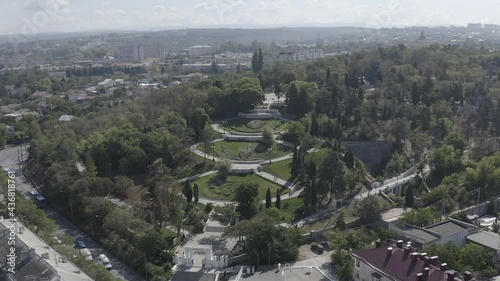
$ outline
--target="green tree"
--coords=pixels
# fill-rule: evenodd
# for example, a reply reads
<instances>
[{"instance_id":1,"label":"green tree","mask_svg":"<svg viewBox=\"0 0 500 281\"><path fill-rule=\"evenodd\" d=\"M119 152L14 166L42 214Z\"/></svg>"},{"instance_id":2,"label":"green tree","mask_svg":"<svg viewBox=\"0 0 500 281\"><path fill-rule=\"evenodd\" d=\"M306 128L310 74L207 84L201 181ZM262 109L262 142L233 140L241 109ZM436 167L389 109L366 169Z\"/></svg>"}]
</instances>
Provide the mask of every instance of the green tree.
<instances>
[{"instance_id":1,"label":"green tree","mask_svg":"<svg viewBox=\"0 0 500 281\"><path fill-rule=\"evenodd\" d=\"M263 140L262 142L267 146L272 146L272 145L274 141L274 133L272 129L268 127L265 127L262 133L263 135Z\"/></svg>"},{"instance_id":2,"label":"green tree","mask_svg":"<svg viewBox=\"0 0 500 281\"><path fill-rule=\"evenodd\" d=\"M230 90L229 99L231 103L231 108L237 112L244 112L249 110L262 103L264 99L264 94L259 80L255 78L243 77L233 82Z\"/></svg>"},{"instance_id":3,"label":"green tree","mask_svg":"<svg viewBox=\"0 0 500 281\"><path fill-rule=\"evenodd\" d=\"M252 55L252 60L251 67L252 65L252 70L254 73L258 73L259 71L259 61L258 52L259 51L255 50L253 56Z\"/></svg>"},{"instance_id":4,"label":"green tree","mask_svg":"<svg viewBox=\"0 0 500 281\"><path fill-rule=\"evenodd\" d=\"M356 207L356 211L359 217L359 220L361 224L370 224L376 222L381 219L381 212L379 204L377 200L376 196L369 196L358 203Z\"/></svg>"},{"instance_id":5,"label":"green tree","mask_svg":"<svg viewBox=\"0 0 500 281\"><path fill-rule=\"evenodd\" d=\"M193 189L194 203L197 204L199 200L199 187L197 183L195 183Z\"/></svg>"},{"instance_id":6,"label":"green tree","mask_svg":"<svg viewBox=\"0 0 500 281\"><path fill-rule=\"evenodd\" d=\"M444 145L434 151L432 155L432 162L433 174L438 177L442 178L456 171L460 168L461 164L461 159L460 159L462 152L458 150L455 150L452 146Z\"/></svg>"},{"instance_id":7,"label":"green tree","mask_svg":"<svg viewBox=\"0 0 500 281\"><path fill-rule=\"evenodd\" d=\"M436 212L429 208L421 208L423 209L414 210L404 213L401 219L402 222L413 225L417 226L422 227L429 225L435 222L439 219L439 214L436 213Z\"/></svg>"},{"instance_id":8,"label":"green tree","mask_svg":"<svg viewBox=\"0 0 500 281\"><path fill-rule=\"evenodd\" d=\"M285 140L293 144L298 146L305 135L306 134L306 130L304 126L299 122L293 122L287 125L287 132L284 137Z\"/></svg>"},{"instance_id":9,"label":"green tree","mask_svg":"<svg viewBox=\"0 0 500 281\"><path fill-rule=\"evenodd\" d=\"M449 133L447 137L445 139L445 143L450 146L451 146L456 150L460 150L458 151L463 152L465 149L466 144L464 136L460 133L455 131L450 133Z\"/></svg>"},{"instance_id":10,"label":"green tree","mask_svg":"<svg viewBox=\"0 0 500 281\"><path fill-rule=\"evenodd\" d=\"M313 112L311 116L311 127L310 134L313 136L318 136L319 132L319 128L317 116L315 112Z\"/></svg>"},{"instance_id":11,"label":"green tree","mask_svg":"<svg viewBox=\"0 0 500 281\"><path fill-rule=\"evenodd\" d=\"M263 70L264 64L264 60L263 53L261 48L259 48L258 55L258 72L261 72Z\"/></svg>"},{"instance_id":12,"label":"green tree","mask_svg":"<svg viewBox=\"0 0 500 281\"><path fill-rule=\"evenodd\" d=\"M414 197L413 186L408 186L405 193L405 205L408 207L413 207L414 205Z\"/></svg>"},{"instance_id":13,"label":"green tree","mask_svg":"<svg viewBox=\"0 0 500 281\"><path fill-rule=\"evenodd\" d=\"M231 173L231 168L232 164L230 160L226 159L224 159L217 164L218 171L218 175L221 179L225 181L229 175L230 171Z\"/></svg>"},{"instance_id":14,"label":"green tree","mask_svg":"<svg viewBox=\"0 0 500 281\"><path fill-rule=\"evenodd\" d=\"M250 219L257 214L258 208L258 191L259 187L257 183L251 182L242 183L236 187L234 200L239 203L239 207L240 213L243 218Z\"/></svg>"},{"instance_id":15,"label":"green tree","mask_svg":"<svg viewBox=\"0 0 500 281\"><path fill-rule=\"evenodd\" d=\"M344 214L342 210L338 213L338 216L335 222L335 227L340 230L342 231L346 230L346 223L344 218Z\"/></svg>"},{"instance_id":16,"label":"green tree","mask_svg":"<svg viewBox=\"0 0 500 281\"><path fill-rule=\"evenodd\" d=\"M4 124L0 124L0 149L6 148L5 147L7 140L7 126Z\"/></svg>"},{"instance_id":17,"label":"green tree","mask_svg":"<svg viewBox=\"0 0 500 281\"><path fill-rule=\"evenodd\" d=\"M276 193L276 198L275 205L276 209L280 209L281 205L281 196L279 188Z\"/></svg>"},{"instance_id":18,"label":"green tree","mask_svg":"<svg viewBox=\"0 0 500 281\"><path fill-rule=\"evenodd\" d=\"M183 194L186 198L189 205L190 204L193 198L193 193L191 184L189 178L187 181L186 179L183 189Z\"/></svg>"},{"instance_id":19,"label":"green tree","mask_svg":"<svg viewBox=\"0 0 500 281\"><path fill-rule=\"evenodd\" d=\"M267 209L271 208L272 202L272 200L271 191L269 187L266 193L266 201L265 205L266 209Z\"/></svg>"},{"instance_id":20,"label":"green tree","mask_svg":"<svg viewBox=\"0 0 500 281\"><path fill-rule=\"evenodd\" d=\"M353 262L352 258L348 252L343 250L339 250L332 254L331 259L332 263L335 268L335 274L337 278L341 281L351 281L353 278Z\"/></svg>"},{"instance_id":21,"label":"green tree","mask_svg":"<svg viewBox=\"0 0 500 281\"><path fill-rule=\"evenodd\" d=\"M208 115L203 108L195 108L193 112L191 119L191 123L190 126L194 131L194 135L195 141L200 141L203 137L203 133L206 125L209 121L209 117Z\"/></svg>"}]
</instances>

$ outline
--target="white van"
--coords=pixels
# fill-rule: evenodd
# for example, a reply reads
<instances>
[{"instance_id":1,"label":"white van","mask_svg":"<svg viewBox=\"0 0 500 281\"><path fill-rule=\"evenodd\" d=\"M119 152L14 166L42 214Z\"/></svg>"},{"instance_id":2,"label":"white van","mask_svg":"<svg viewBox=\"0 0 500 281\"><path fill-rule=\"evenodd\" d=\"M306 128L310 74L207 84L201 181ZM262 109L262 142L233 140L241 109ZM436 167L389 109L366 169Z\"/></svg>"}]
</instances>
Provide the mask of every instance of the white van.
<instances>
[{"instance_id":1,"label":"white van","mask_svg":"<svg viewBox=\"0 0 500 281\"><path fill-rule=\"evenodd\" d=\"M91 260L93 259L92 254L87 248L83 248L85 249L80 249L80 253L85 259L86 260Z\"/></svg>"},{"instance_id":2,"label":"white van","mask_svg":"<svg viewBox=\"0 0 500 281\"><path fill-rule=\"evenodd\" d=\"M108 258L104 254L100 254L97 259L98 262L102 265L108 270L111 270L112 268L112 266Z\"/></svg>"}]
</instances>

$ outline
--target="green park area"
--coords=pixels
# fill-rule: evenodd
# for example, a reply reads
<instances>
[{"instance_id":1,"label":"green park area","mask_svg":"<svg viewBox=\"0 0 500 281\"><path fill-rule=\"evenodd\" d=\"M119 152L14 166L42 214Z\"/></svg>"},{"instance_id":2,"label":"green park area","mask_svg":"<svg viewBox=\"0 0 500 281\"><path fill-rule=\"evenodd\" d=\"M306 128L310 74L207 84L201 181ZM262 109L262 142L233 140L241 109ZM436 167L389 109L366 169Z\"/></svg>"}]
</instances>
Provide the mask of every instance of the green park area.
<instances>
[{"instance_id":1,"label":"green park area","mask_svg":"<svg viewBox=\"0 0 500 281\"><path fill-rule=\"evenodd\" d=\"M291 180L291 172L292 158L287 160L281 161L265 165L264 167L264 171L277 176L283 179L287 180ZM329 148L323 148L316 152L306 154L305 159L306 163L310 161L315 161L316 165L319 167L328 154Z\"/></svg>"},{"instance_id":2,"label":"green park area","mask_svg":"<svg viewBox=\"0 0 500 281\"><path fill-rule=\"evenodd\" d=\"M282 220L289 223L299 219L303 217L303 215L297 213L300 208L304 206L304 203L302 198L296 197L292 198L281 201L281 207L279 211L282 216ZM273 204L273 208L275 206L274 202Z\"/></svg>"},{"instance_id":3,"label":"green park area","mask_svg":"<svg viewBox=\"0 0 500 281\"><path fill-rule=\"evenodd\" d=\"M214 144L215 147L214 152L216 157L224 159L239 160L267 160L271 157L272 158L276 158L288 155L288 154L293 153L293 149L286 146L281 145L277 143L273 143L271 147L262 143L250 142L235 142L221 141ZM211 151L206 154L211 157ZM200 150L203 150L203 147L199 147ZM268 149L272 147L271 151Z\"/></svg>"},{"instance_id":4,"label":"green park area","mask_svg":"<svg viewBox=\"0 0 500 281\"><path fill-rule=\"evenodd\" d=\"M326 229L334 226L337 218L340 212L334 212L330 217L319 220L311 224L307 224L300 228L300 232L304 234L308 233L312 230L318 231ZM342 210L345 222L348 223L359 219L357 211L357 205L359 202L350 205L343 209ZM388 210L393 207L391 203L378 194L375 198L377 200L380 210L384 211Z\"/></svg>"},{"instance_id":5,"label":"green park area","mask_svg":"<svg viewBox=\"0 0 500 281\"><path fill-rule=\"evenodd\" d=\"M267 189L270 188L273 198L276 194L276 191L282 188L280 186L264 179L254 174L242 175L229 175L224 181L217 174L199 178L193 182L199 186L199 196L207 199L226 200L232 200L233 198L235 189L242 183L253 182L259 184L259 196L258 194L259 201L265 199ZM286 189L282 190L282 194L290 191Z\"/></svg>"},{"instance_id":6,"label":"green park area","mask_svg":"<svg viewBox=\"0 0 500 281\"><path fill-rule=\"evenodd\" d=\"M235 119L221 124L221 126L224 130L229 131L245 133L258 133L262 132L267 126L275 131L284 131L286 124L286 122L281 120L261 120L239 119Z\"/></svg>"}]
</instances>

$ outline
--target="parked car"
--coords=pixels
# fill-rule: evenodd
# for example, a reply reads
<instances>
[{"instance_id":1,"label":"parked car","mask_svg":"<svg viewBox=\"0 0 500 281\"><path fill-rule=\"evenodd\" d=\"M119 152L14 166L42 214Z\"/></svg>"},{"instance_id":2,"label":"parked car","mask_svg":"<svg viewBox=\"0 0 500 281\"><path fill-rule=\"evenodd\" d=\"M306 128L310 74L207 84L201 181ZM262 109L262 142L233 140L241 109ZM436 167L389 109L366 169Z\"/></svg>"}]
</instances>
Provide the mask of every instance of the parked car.
<instances>
[{"instance_id":1,"label":"parked car","mask_svg":"<svg viewBox=\"0 0 500 281\"><path fill-rule=\"evenodd\" d=\"M332 243L328 241L324 241L320 242L320 244L324 249L328 251L332 249Z\"/></svg>"},{"instance_id":2,"label":"parked car","mask_svg":"<svg viewBox=\"0 0 500 281\"><path fill-rule=\"evenodd\" d=\"M313 252L317 252L321 254L324 252L324 247L321 245L317 243L312 243L311 245L311 249Z\"/></svg>"},{"instance_id":3,"label":"parked car","mask_svg":"<svg viewBox=\"0 0 500 281\"><path fill-rule=\"evenodd\" d=\"M80 248L80 252L82 256L83 256L85 260L91 260L93 259L92 254L89 249L85 248L81 249Z\"/></svg>"},{"instance_id":4,"label":"parked car","mask_svg":"<svg viewBox=\"0 0 500 281\"><path fill-rule=\"evenodd\" d=\"M85 243L81 240L75 240L75 247L81 249L87 248L86 247Z\"/></svg>"},{"instance_id":5,"label":"parked car","mask_svg":"<svg viewBox=\"0 0 500 281\"><path fill-rule=\"evenodd\" d=\"M98 263L99 263L104 266L107 270L111 270L112 268L112 266L107 256L103 254L100 254L97 259Z\"/></svg>"}]
</instances>

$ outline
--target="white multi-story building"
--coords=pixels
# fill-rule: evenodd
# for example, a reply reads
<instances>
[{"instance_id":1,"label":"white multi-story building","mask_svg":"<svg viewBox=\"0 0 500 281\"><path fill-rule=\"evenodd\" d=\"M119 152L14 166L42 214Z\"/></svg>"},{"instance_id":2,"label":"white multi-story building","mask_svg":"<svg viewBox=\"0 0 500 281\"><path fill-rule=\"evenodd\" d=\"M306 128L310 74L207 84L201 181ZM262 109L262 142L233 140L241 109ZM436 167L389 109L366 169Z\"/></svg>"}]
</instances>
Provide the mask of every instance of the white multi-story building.
<instances>
[{"instance_id":1,"label":"white multi-story building","mask_svg":"<svg viewBox=\"0 0 500 281\"><path fill-rule=\"evenodd\" d=\"M198 46L193 46L188 49L188 52L189 56L196 57L202 56L206 55L211 54L214 52L214 48L212 46L206 45L196 45Z\"/></svg>"},{"instance_id":2,"label":"white multi-story building","mask_svg":"<svg viewBox=\"0 0 500 281\"><path fill-rule=\"evenodd\" d=\"M164 45L158 44L139 44L141 45L129 46L123 46L119 47L120 59L124 61L139 61L141 62L148 58L164 58L166 55L166 50Z\"/></svg>"},{"instance_id":3,"label":"white multi-story building","mask_svg":"<svg viewBox=\"0 0 500 281\"><path fill-rule=\"evenodd\" d=\"M282 62L289 61L295 61L312 60L324 57L324 54L322 49L305 49L301 50L287 51L282 51L278 53L278 60Z\"/></svg>"}]
</instances>

